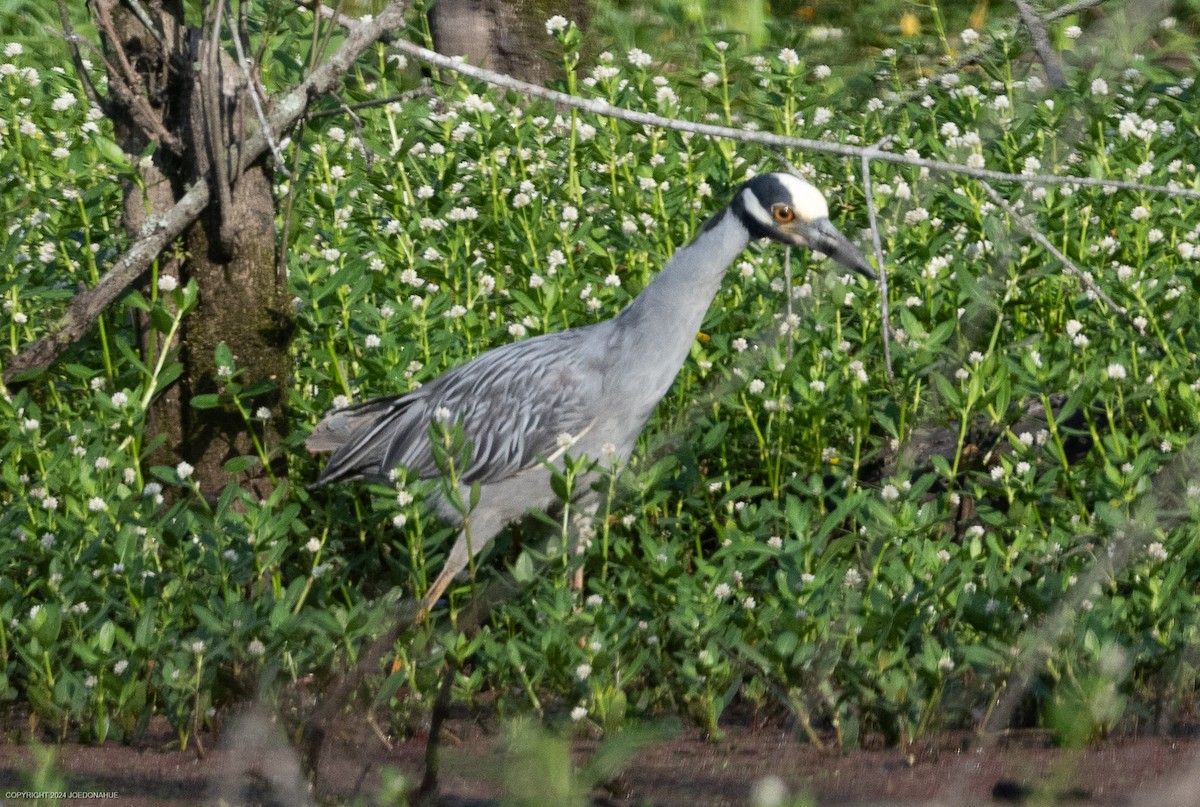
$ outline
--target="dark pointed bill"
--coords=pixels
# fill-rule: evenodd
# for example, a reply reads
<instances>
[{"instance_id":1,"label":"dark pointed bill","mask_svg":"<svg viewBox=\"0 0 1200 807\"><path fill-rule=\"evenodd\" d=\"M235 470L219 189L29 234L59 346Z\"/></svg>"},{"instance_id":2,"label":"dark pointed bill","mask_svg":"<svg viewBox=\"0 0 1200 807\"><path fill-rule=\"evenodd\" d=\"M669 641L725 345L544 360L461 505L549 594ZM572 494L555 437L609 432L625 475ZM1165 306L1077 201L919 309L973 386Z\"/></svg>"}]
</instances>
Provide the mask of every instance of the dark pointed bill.
<instances>
[{"instance_id":1,"label":"dark pointed bill","mask_svg":"<svg viewBox=\"0 0 1200 807\"><path fill-rule=\"evenodd\" d=\"M809 248L823 253L844 266L859 273L872 280L877 279L876 273L862 253L827 219L820 219L806 226L804 233Z\"/></svg>"}]
</instances>

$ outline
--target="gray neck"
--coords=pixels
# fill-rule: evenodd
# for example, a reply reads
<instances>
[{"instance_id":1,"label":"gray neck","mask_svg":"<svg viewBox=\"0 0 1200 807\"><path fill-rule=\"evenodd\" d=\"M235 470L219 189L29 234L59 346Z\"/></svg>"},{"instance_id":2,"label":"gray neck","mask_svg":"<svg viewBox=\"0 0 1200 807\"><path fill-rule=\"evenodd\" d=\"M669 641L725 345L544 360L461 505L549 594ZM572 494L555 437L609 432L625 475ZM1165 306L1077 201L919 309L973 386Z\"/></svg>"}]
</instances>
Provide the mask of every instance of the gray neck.
<instances>
[{"instance_id":1,"label":"gray neck","mask_svg":"<svg viewBox=\"0 0 1200 807\"><path fill-rule=\"evenodd\" d=\"M651 283L612 321L631 349L622 355L632 356L635 363L640 359L648 371L637 383L648 384L662 395L670 385L686 357L730 264L749 244L750 234L735 213L726 207L712 218L694 240L677 251ZM636 372L641 367L625 369Z\"/></svg>"}]
</instances>

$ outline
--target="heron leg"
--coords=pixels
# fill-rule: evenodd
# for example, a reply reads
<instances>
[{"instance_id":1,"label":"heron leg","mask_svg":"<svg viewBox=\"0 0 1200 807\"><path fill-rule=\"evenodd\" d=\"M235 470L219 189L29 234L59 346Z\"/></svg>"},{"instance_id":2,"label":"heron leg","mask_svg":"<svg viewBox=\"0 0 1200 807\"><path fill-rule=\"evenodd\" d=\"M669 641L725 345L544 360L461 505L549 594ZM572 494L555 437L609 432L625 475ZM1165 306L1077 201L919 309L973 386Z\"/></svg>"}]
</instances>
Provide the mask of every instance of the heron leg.
<instances>
[{"instance_id":1,"label":"heron leg","mask_svg":"<svg viewBox=\"0 0 1200 807\"><path fill-rule=\"evenodd\" d=\"M571 548L573 553L577 558L577 563L568 582L569 588L574 591L582 591L584 582L583 555L590 546L595 532L594 520L600 502L593 496L589 496L580 500L574 509L571 517L572 523Z\"/></svg>"}]
</instances>

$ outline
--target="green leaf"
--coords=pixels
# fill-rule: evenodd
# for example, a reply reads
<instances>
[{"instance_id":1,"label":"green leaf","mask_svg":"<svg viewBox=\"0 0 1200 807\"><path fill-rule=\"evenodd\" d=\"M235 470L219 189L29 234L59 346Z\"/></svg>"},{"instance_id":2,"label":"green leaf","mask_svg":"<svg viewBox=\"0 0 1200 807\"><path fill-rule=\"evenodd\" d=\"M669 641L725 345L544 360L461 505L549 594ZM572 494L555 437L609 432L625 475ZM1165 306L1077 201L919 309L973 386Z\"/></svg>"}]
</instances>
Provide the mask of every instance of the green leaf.
<instances>
[{"instance_id":1,"label":"green leaf","mask_svg":"<svg viewBox=\"0 0 1200 807\"><path fill-rule=\"evenodd\" d=\"M259 457L251 455L233 457L224 463L223 468L226 473L233 475L239 474L261 465L261 461Z\"/></svg>"},{"instance_id":2,"label":"green leaf","mask_svg":"<svg viewBox=\"0 0 1200 807\"><path fill-rule=\"evenodd\" d=\"M113 646L116 633L116 625L110 620L106 620L97 635L97 646L100 652L107 655L111 650Z\"/></svg>"},{"instance_id":3,"label":"green leaf","mask_svg":"<svg viewBox=\"0 0 1200 807\"><path fill-rule=\"evenodd\" d=\"M202 410L216 408L222 406L221 395L213 393L192 396L190 403L191 407Z\"/></svg>"},{"instance_id":4,"label":"green leaf","mask_svg":"<svg viewBox=\"0 0 1200 807\"><path fill-rule=\"evenodd\" d=\"M117 143L111 139L101 134L92 134L91 141L105 161L113 166L125 169L131 168L128 157Z\"/></svg>"},{"instance_id":5,"label":"green leaf","mask_svg":"<svg viewBox=\"0 0 1200 807\"><path fill-rule=\"evenodd\" d=\"M234 357L231 349L226 342L222 341L216 346L214 357L217 366L234 368Z\"/></svg>"}]
</instances>

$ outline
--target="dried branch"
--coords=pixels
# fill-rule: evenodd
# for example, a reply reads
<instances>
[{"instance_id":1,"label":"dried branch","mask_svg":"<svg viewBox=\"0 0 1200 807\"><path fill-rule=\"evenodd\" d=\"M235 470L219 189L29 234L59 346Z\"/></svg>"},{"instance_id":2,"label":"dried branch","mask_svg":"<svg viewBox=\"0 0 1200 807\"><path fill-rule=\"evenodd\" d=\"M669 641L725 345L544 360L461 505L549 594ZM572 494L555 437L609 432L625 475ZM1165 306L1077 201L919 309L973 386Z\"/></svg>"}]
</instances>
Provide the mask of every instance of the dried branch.
<instances>
[{"instance_id":1,"label":"dried branch","mask_svg":"<svg viewBox=\"0 0 1200 807\"><path fill-rule=\"evenodd\" d=\"M139 237L96 284L77 295L67 310L52 326L46 335L26 347L11 360L2 373L6 384L21 376L43 369L57 359L63 351L86 333L94 319L149 267L162 251L190 225L208 205L210 198L209 181L202 181L193 186L170 211L159 218L148 219ZM277 133L287 130L300 119L311 100L334 89L356 59L378 39L403 27L408 0L395 0L376 17L354 27L341 45L326 61L292 89L279 96L267 119L269 126L250 135L240 149L240 159L236 170L237 176L268 149L266 131Z\"/></svg>"},{"instance_id":2,"label":"dried branch","mask_svg":"<svg viewBox=\"0 0 1200 807\"><path fill-rule=\"evenodd\" d=\"M1050 42L1045 22L1027 0L1014 0L1022 23L1029 34L1035 51L1044 68L1049 86L1054 89L1061 89L1068 86L1061 61Z\"/></svg>"},{"instance_id":3,"label":"dried branch","mask_svg":"<svg viewBox=\"0 0 1200 807\"><path fill-rule=\"evenodd\" d=\"M276 169L285 176L290 177L291 173L287 169L279 147L271 131L262 103L265 98L265 92L260 100L260 86L252 73L241 42L241 34L231 19L228 23L238 62L248 89L248 92L261 128L266 137L268 146L274 158Z\"/></svg>"},{"instance_id":4,"label":"dried branch","mask_svg":"<svg viewBox=\"0 0 1200 807\"><path fill-rule=\"evenodd\" d=\"M79 43L91 44L88 40L75 32L71 23L69 13L64 0L57 0L60 21L75 70L89 102L107 115L109 111L109 105L106 99L97 92L85 67L79 48Z\"/></svg>"},{"instance_id":5,"label":"dried branch","mask_svg":"<svg viewBox=\"0 0 1200 807\"><path fill-rule=\"evenodd\" d=\"M1045 22L1053 22L1059 19L1103 4L1107 0L1079 0L1078 2L1070 3L1046 14L1044 18Z\"/></svg>"},{"instance_id":6,"label":"dried branch","mask_svg":"<svg viewBox=\"0 0 1200 807\"><path fill-rule=\"evenodd\" d=\"M878 270L881 301L880 307L885 369L889 382L894 381L891 351L892 332L890 325L890 315L888 289L888 274L886 269L873 197L870 172L870 159L864 155L862 159L863 189L868 211L868 218ZM876 148L882 147L892 136L887 136L875 144Z\"/></svg>"},{"instance_id":7,"label":"dried branch","mask_svg":"<svg viewBox=\"0 0 1200 807\"><path fill-rule=\"evenodd\" d=\"M167 130L151 106L146 94L140 90L137 75L122 47L111 18L108 2L96 2L94 16L98 28L108 41L118 65L114 65L101 53L109 79L109 86L119 102L148 139L157 141L175 156L182 155L183 148L177 137Z\"/></svg>"},{"instance_id":8,"label":"dried branch","mask_svg":"<svg viewBox=\"0 0 1200 807\"><path fill-rule=\"evenodd\" d=\"M865 158L969 177L974 179L1037 185L1062 185L1102 187L1200 199L1200 190L1078 176L1048 175L1027 175L973 167L957 163L903 155L876 148L787 136L683 120L617 107L602 99L588 99L549 89L447 57L405 40L394 40L392 46L420 60L444 69L494 85L591 113L642 125L687 132L708 137L722 138L786 149L791 148L861 159Z\"/></svg>"},{"instance_id":9,"label":"dried branch","mask_svg":"<svg viewBox=\"0 0 1200 807\"><path fill-rule=\"evenodd\" d=\"M989 183L985 181L980 184L996 204L1023 230L1054 257L1061 262L1068 272L1081 280L1089 290L1111 308L1123 316L1127 316L1127 310L1113 301L1095 282L1092 278L1059 250L1030 222L1014 208Z\"/></svg>"}]
</instances>

